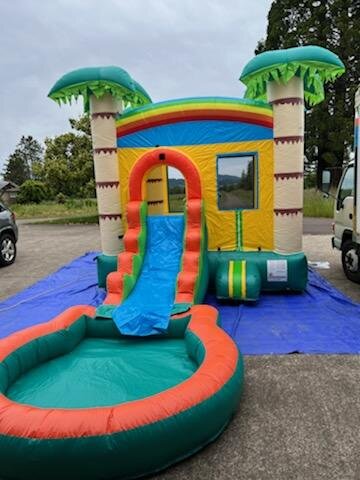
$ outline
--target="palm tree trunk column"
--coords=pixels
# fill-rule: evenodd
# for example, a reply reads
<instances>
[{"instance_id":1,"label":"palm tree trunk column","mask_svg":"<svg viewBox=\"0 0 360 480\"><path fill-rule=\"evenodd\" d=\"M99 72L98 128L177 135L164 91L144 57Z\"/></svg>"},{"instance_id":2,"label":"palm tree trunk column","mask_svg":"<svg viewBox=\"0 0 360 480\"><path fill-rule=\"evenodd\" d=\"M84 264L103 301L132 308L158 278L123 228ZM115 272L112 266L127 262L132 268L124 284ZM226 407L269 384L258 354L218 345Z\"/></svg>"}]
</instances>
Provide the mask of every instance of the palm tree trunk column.
<instances>
[{"instance_id":1,"label":"palm tree trunk column","mask_svg":"<svg viewBox=\"0 0 360 480\"><path fill-rule=\"evenodd\" d=\"M102 250L105 255L116 255L122 250L122 244L121 239L123 235L122 215L121 206L119 176L117 154L117 142L115 118L117 114L122 112L122 104L109 94L97 99L93 94L90 98L91 127L92 135L94 165L101 240L101 246Z\"/></svg>"},{"instance_id":2,"label":"palm tree trunk column","mask_svg":"<svg viewBox=\"0 0 360 480\"><path fill-rule=\"evenodd\" d=\"M273 105L274 127L274 249L280 253L293 253L302 251L303 213L303 180L304 158L304 98L303 79L294 76L286 85L277 83L273 81L268 82L267 93L269 103Z\"/></svg>"}]
</instances>

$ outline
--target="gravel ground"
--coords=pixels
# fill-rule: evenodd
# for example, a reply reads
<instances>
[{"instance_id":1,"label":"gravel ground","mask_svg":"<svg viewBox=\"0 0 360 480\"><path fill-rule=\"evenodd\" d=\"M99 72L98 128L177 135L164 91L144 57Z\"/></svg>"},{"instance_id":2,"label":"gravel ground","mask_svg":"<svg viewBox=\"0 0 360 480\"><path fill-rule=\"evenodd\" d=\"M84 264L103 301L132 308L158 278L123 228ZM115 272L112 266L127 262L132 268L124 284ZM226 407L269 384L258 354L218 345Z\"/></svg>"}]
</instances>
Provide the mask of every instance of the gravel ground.
<instances>
[{"instance_id":1,"label":"gravel ground","mask_svg":"<svg viewBox=\"0 0 360 480\"><path fill-rule=\"evenodd\" d=\"M99 229L97 225L36 225L19 223L19 240L17 246L18 253L17 258L14 264L0 270L0 301L32 284L45 276L50 274L66 263L88 251L95 250L100 250L100 246Z\"/></svg>"},{"instance_id":2,"label":"gravel ground","mask_svg":"<svg viewBox=\"0 0 360 480\"><path fill-rule=\"evenodd\" d=\"M239 410L230 426L218 440L195 456L154 477L165 480L195 479L220 480L236 479L245 480L360 480L360 474L360 399L360 356L330 356L291 355L287 356L247 356L245 391ZM19 257L14 265L0 271L0 299L4 299L53 271L86 251L99 249L98 226L20 225ZM342 273L339 252L330 250L330 235L310 235L304 237L304 249L311 261L330 261L331 269L318 271L348 295L360 302L360 287L348 281Z\"/></svg>"},{"instance_id":3,"label":"gravel ground","mask_svg":"<svg viewBox=\"0 0 360 480\"><path fill-rule=\"evenodd\" d=\"M245 391L238 413L228 428L218 440L201 452L156 477L160 480L203 479L210 480L355 480L360 479L359 436L360 408L359 403L360 357L342 356L326 356L290 355L286 356L266 356L246 357L246 376Z\"/></svg>"}]
</instances>

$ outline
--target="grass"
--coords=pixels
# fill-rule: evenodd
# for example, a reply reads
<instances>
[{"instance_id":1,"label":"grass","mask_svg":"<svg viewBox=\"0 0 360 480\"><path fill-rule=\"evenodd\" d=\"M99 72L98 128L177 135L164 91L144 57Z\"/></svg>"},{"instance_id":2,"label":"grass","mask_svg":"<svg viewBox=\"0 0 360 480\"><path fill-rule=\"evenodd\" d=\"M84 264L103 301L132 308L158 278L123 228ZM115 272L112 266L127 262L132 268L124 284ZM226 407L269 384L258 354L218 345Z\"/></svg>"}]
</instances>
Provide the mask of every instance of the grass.
<instances>
[{"instance_id":1,"label":"grass","mask_svg":"<svg viewBox=\"0 0 360 480\"><path fill-rule=\"evenodd\" d=\"M304 191L304 206L303 213L305 217L315 217L332 218L334 214L334 200L332 197L324 198L322 193L313 189L308 189Z\"/></svg>"},{"instance_id":2,"label":"grass","mask_svg":"<svg viewBox=\"0 0 360 480\"><path fill-rule=\"evenodd\" d=\"M68 199L62 204L54 202L45 202L38 204L12 204L11 209L15 212L17 219L29 219L34 218L39 219L54 218L59 219L64 218L69 219L89 217L97 216L97 206L96 199Z\"/></svg>"},{"instance_id":3,"label":"grass","mask_svg":"<svg viewBox=\"0 0 360 480\"><path fill-rule=\"evenodd\" d=\"M40 223L63 224L91 224L98 223L96 199L69 199L63 204L59 204L55 202L46 202L39 204L15 204L11 207L18 219L38 219ZM320 217L333 218L333 213L334 201L332 197L324 198L323 194L313 189L308 189L304 191L304 217ZM170 212L184 212L184 194L169 194Z\"/></svg>"},{"instance_id":4,"label":"grass","mask_svg":"<svg viewBox=\"0 0 360 480\"><path fill-rule=\"evenodd\" d=\"M169 211L172 213L184 212L185 202L185 195L186 194L182 193L179 194L169 193Z\"/></svg>"}]
</instances>

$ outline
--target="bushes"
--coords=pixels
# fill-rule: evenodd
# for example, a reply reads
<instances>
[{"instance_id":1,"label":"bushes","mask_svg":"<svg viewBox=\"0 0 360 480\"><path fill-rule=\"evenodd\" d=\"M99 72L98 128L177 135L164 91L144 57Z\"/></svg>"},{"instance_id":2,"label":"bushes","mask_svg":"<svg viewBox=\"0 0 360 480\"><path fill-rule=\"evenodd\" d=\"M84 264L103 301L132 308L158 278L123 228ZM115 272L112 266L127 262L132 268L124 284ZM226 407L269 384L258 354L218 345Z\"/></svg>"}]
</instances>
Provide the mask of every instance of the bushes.
<instances>
[{"instance_id":1,"label":"bushes","mask_svg":"<svg viewBox=\"0 0 360 480\"><path fill-rule=\"evenodd\" d=\"M50 194L48 187L44 183L40 181L34 180L27 180L21 185L19 193L17 197L17 202L22 204L29 203L33 203L38 204L45 200L49 198Z\"/></svg>"},{"instance_id":2,"label":"bushes","mask_svg":"<svg viewBox=\"0 0 360 480\"><path fill-rule=\"evenodd\" d=\"M39 204L43 202L54 202L59 205L64 205L68 208L79 208L96 206L96 199L94 195L94 189L90 182L87 189L83 193L87 192L91 194L91 198L71 198L60 192L54 198L54 194L46 184L40 181L34 180L27 180L21 185L19 193L17 197L17 203L22 204Z\"/></svg>"},{"instance_id":3,"label":"bushes","mask_svg":"<svg viewBox=\"0 0 360 480\"><path fill-rule=\"evenodd\" d=\"M55 198L56 202L56 203L60 204L64 204L66 203L67 197L62 193L58 193Z\"/></svg>"},{"instance_id":4,"label":"bushes","mask_svg":"<svg viewBox=\"0 0 360 480\"><path fill-rule=\"evenodd\" d=\"M95 181L92 177L84 186L81 187L79 192L80 194L79 196L82 198L95 198L96 196L96 188Z\"/></svg>"}]
</instances>

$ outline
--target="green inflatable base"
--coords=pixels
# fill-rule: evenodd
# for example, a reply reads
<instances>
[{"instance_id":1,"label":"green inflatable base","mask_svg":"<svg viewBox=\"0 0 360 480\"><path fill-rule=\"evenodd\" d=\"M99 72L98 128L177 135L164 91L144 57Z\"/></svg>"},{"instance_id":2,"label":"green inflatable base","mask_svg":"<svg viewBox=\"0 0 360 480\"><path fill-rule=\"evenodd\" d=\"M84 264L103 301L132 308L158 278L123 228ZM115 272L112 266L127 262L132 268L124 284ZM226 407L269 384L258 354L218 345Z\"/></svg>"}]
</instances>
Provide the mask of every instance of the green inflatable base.
<instances>
[{"instance_id":1,"label":"green inflatable base","mask_svg":"<svg viewBox=\"0 0 360 480\"><path fill-rule=\"evenodd\" d=\"M302 291L306 288L308 277L308 269L306 257L304 253L298 253L286 255L267 251L233 251L223 252L212 251L208 253L208 263L210 282L209 288L213 291L218 290L223 292L223 288L218 285L216 279L222 277L218 272L227 271L229 261L246 261L249 272L257 271L256 276L260 278L260 291L282 291L287 290L298 291ZM106 278L108 274L117 269L117 255L111 256L102 254L97 257L98 282L100 287L106 288Z\"/></svg>"},{"instance_id":2,"label":"green inflatable base","mask_svg":"<svg viewBox=\"0 0 360 480\"><path fill-rule=\"evenodd\" d=\"M222 276L217 272L227 270L230 261L246 261L247 269L254 274L254 270L258 271L260 283L260 291L282 291L287 290L298 291L302 291L306 288L308 277L308 269L306 255L303 253L290 254L286 255L273 252L255 251L247 252L243 251L229 252L208 252L210 273L210 289L223 292L225 290L216 284L216 279Z\"/></svg>"},{"instance_id":3,"label":"green inflatable base","mask_svg":"<svg viewBox=\"0 0 360 480\"><path fill-rule=\"evenodd\" d=\"M215 288L216 286L216 297L219 299L226 299L248 301L257 301L260 295L261 289L261 277L259 269L255 263L248 262L245 260L231 260L227 262L224 261L220 263L216 271Z\"/></svg>"}]
</instances>

